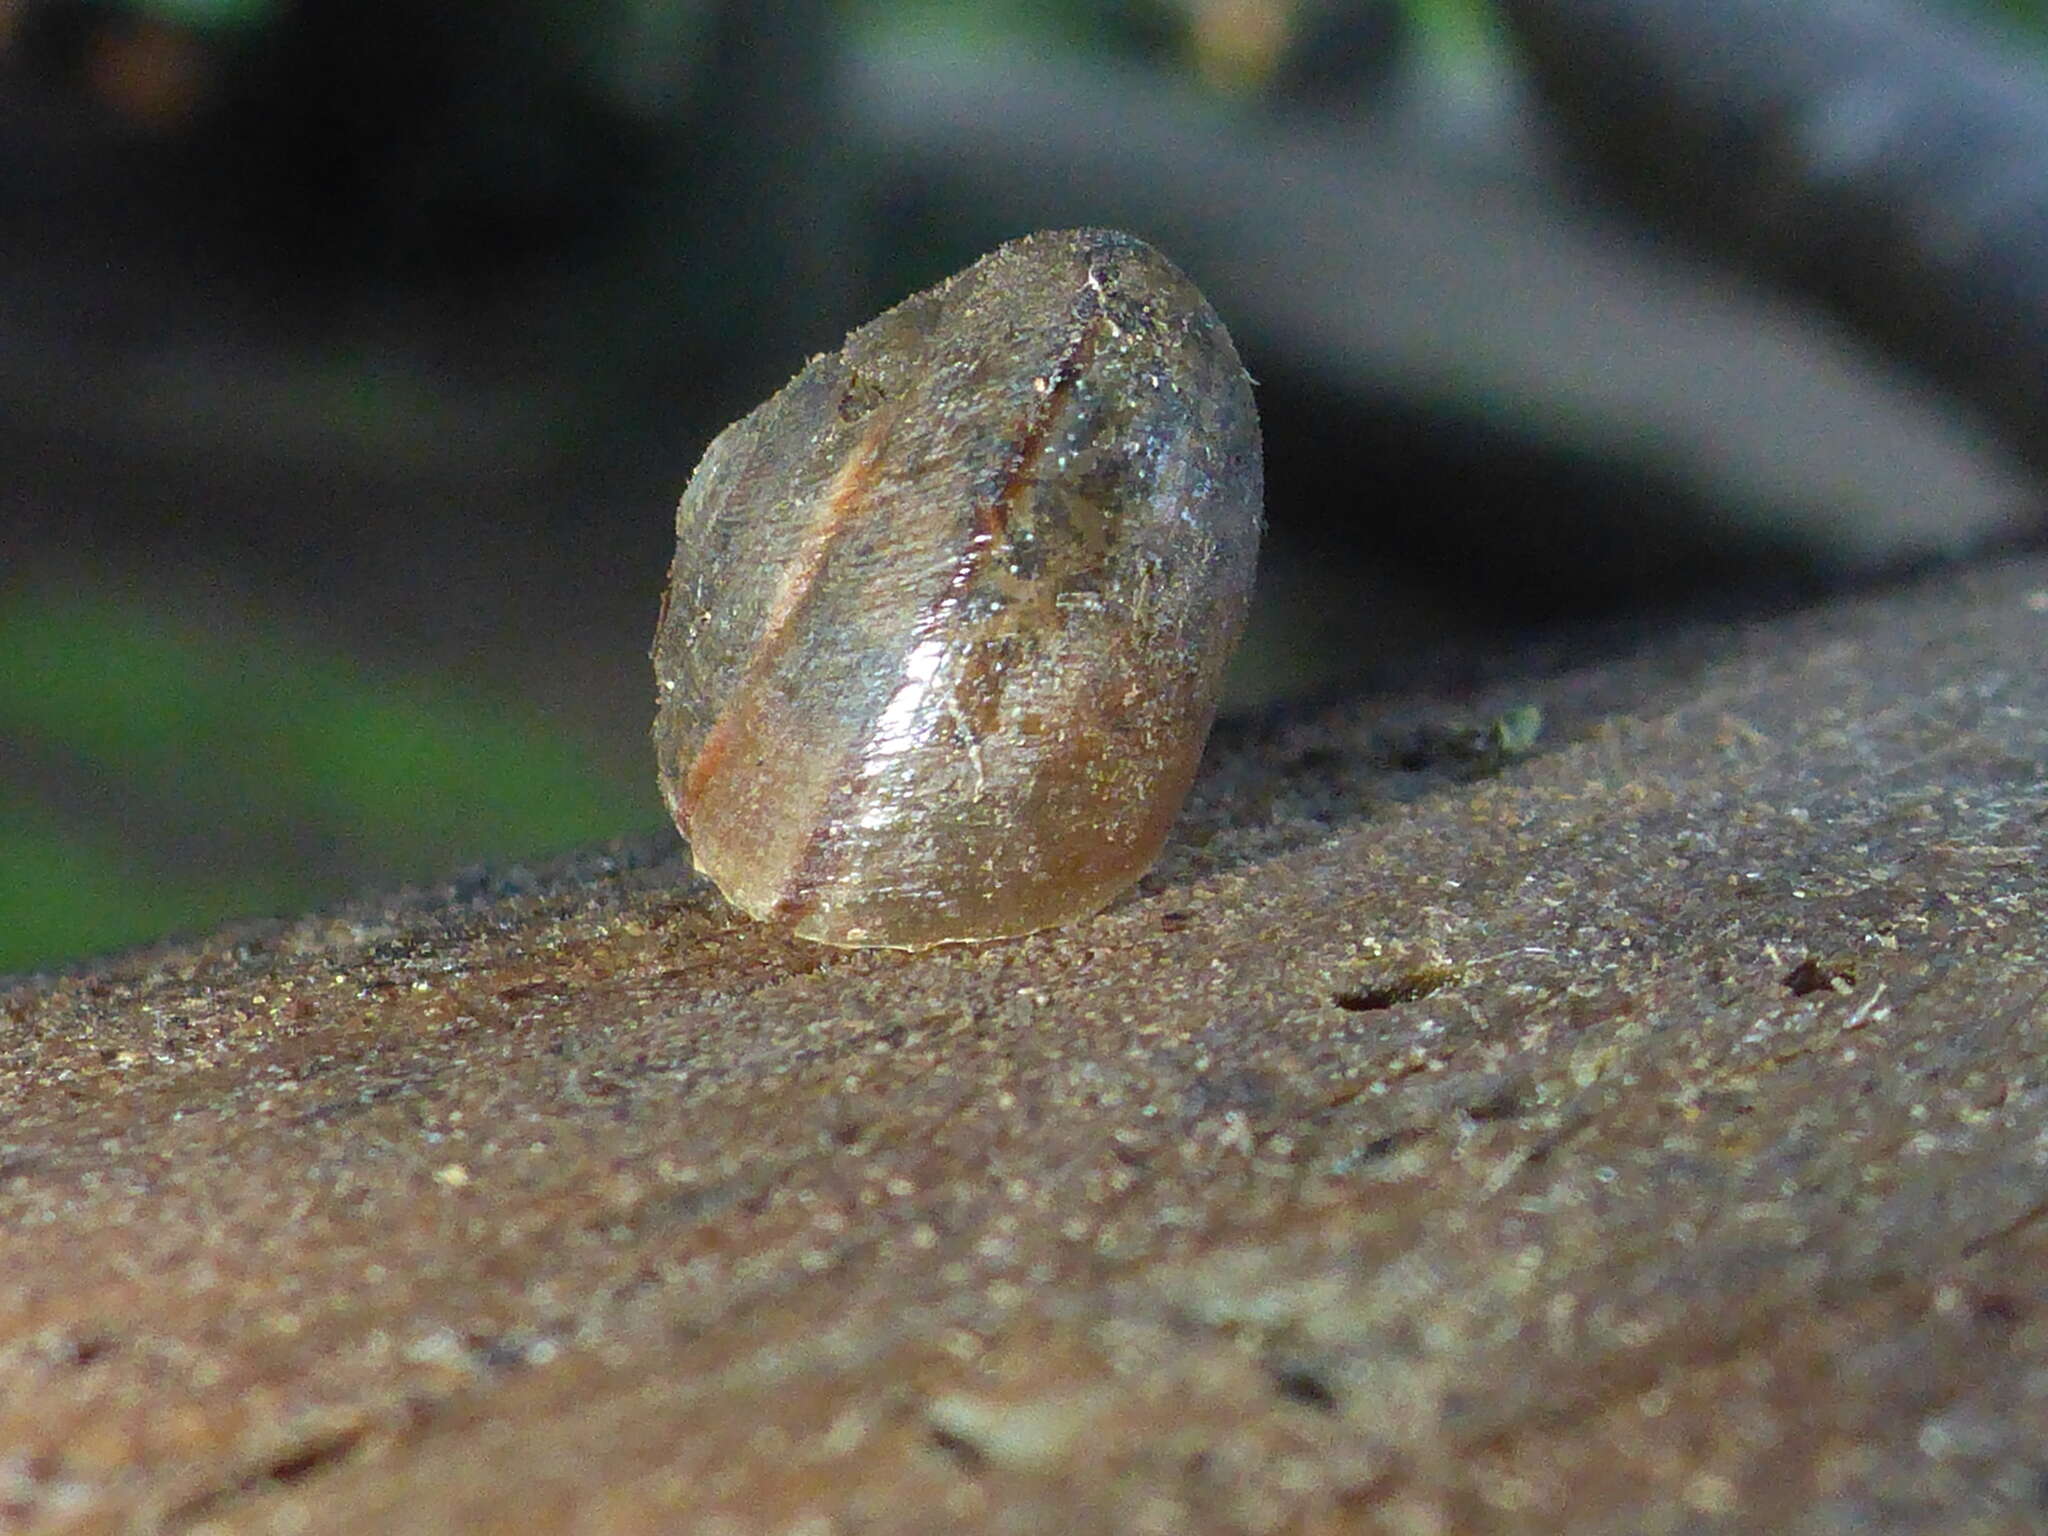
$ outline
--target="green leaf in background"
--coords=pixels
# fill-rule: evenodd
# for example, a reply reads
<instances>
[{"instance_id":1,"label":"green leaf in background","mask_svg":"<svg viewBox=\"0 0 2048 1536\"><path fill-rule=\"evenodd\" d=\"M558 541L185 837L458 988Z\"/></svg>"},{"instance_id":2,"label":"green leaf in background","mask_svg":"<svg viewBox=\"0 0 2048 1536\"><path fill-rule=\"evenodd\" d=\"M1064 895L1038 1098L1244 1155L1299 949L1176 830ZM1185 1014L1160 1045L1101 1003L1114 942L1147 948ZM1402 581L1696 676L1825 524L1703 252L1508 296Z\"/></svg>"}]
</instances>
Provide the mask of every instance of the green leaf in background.
<instances>
[{"instance_id":1,"label":"green leaf in background","mask_svg":"<svg viewBox=\"0 0 2048 1536\"><path fill-rule=\"evenodd\" d=\"M210 882L197 874L174 879L138 873L130 850L111 837L63 825L33 808L9 809L0 830L0 975L144 942L174 931L207 927L250 913L288 910L304 898L288 873L265 884L253 876L232 882Z\"/></svg>"},{"instance_id":2,"label":"green leaf in background","mask_svg":"<svg viewBox=\"0 0 2048 1536\"><path fill-rule=\"evenodd\" d=\"M606 769L530 707L469 694L442 680L378 676L310 648L285 630L246 624L208 630L106 592L54 588L24 592L0 607L0 852L0 973L49 964L224 919L295 911L375 883L444 875L467 863L555 852L650 824L657 815L647 785Z\"/></svg>"}]
</instances>

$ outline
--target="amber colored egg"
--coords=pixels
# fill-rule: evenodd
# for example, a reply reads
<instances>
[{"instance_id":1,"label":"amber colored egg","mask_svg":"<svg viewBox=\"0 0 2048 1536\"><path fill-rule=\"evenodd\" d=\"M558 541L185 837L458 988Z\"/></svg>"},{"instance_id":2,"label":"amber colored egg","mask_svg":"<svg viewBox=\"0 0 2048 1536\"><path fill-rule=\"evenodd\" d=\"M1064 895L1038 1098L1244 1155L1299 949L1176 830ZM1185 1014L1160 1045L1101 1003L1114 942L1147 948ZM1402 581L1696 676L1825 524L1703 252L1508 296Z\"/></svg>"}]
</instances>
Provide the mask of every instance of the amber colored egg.
<instances>
[{"instance_id":1,"label":"amber colored egg","mask_svg":"<svg viewBox=\"0 0 2048 1536\"><path fill-rule=\"evenodd\" d=\"M862 327L711 443L679 503L675 557L652 652L659 696L654 735L664 795L700 869L742 910L827 944L913 948L1018 935L1094 913L1134 883L1156 859L1194 776L1250 590L1261 523L1262 461L1251 385L1222 323L1192 283L1148 244L1116 232L1076 229L1021 238Z\"/></svg>"}]
</instances>

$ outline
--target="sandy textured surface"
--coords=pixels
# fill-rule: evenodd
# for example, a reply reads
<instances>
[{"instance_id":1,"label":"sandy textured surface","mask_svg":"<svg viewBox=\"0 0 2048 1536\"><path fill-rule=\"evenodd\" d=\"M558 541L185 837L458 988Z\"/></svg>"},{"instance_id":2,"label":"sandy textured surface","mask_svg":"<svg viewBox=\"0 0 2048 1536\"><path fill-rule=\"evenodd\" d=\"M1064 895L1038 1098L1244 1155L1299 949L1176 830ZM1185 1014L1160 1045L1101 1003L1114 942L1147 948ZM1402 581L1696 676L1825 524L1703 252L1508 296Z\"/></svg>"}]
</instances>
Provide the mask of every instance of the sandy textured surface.
<instances>
[{"instance_id":1,"label":"sandy textured surface","mask_svg":"<svg viewBox=\"0 0 2048 1536\"><path fill-rule=\"evenodd\" d=\"M1324 1531L2029 1530L2048 1526L2048 880L2048 561L1991 568L1762 625L1671 635L1618 660L1491 687L1427 677L1418 691L1228 731L1167 865L1110 914L1053 936L919 956L818 951L732 917L659 846L207 942L0 994L0 1530ZM1488 724L1528 703L1546 712L1534 752L1502 762Z\"/></svg>"}]
</instances>

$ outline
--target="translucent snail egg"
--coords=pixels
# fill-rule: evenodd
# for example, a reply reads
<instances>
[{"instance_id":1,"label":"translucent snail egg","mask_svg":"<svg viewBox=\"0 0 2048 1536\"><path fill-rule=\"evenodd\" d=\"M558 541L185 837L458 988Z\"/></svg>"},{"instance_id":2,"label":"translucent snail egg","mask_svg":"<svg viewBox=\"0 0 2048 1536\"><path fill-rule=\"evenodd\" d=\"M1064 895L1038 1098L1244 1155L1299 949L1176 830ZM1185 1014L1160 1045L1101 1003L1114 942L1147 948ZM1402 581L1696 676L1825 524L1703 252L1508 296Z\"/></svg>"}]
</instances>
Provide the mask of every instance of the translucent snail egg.
<instances>
[{"instance_id":1,"label":"translucent snail egg","mask_svg":"<svg viewBox=\"0 0 2048 1536\"><path fill-rule=\"evenodd\" d=\"M1154 249L1126 234L1078 229L1018 239L863 326L711 443L679 503L675 557L652 651L659 700L653 734L664 795L698 867L740 909L826 944L912 948L1022 934L1094 913L1132 885L1155 860L1193 779L1249 595L1261 522L1262 464L1252 388L1222 323L1191 282Z\"/></svg>"}]
</instances>

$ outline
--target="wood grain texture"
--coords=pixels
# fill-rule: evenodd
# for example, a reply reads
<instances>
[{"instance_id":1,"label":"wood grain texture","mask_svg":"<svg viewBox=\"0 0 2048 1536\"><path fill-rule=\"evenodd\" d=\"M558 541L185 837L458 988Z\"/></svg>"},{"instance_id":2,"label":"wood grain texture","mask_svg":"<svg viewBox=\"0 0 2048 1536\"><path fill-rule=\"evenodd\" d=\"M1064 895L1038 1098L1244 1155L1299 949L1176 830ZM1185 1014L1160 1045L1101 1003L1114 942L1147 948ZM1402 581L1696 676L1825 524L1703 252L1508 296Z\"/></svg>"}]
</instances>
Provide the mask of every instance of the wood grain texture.
<instances>
[{"instance_id":1,"label":"wood grain texture","mask_svg":"<svg viewBox=\"0 0 2048 1536\"><path fill-rule=\"evenodd\" d=\"M1687 629L1613 660L1473 688L1465 665L1407 695L1235 727L1215 746L1182 837L1133 898L1078 926L1014 943L915 954L825 951L728 918L667 850L613 850L551 873L224 935L0 995L0 1530L912 1531L2019 1530L2048 1511L2048 1312L2038 1278L2048 1257L2048 967L2044 967L2048 559L1981 570L1744 629ZM1505 768L1473 745L1502 709L1534 701L1547 713L1538 753Z\"/></svg>"}]
</instances>

